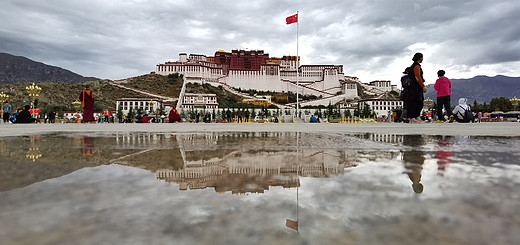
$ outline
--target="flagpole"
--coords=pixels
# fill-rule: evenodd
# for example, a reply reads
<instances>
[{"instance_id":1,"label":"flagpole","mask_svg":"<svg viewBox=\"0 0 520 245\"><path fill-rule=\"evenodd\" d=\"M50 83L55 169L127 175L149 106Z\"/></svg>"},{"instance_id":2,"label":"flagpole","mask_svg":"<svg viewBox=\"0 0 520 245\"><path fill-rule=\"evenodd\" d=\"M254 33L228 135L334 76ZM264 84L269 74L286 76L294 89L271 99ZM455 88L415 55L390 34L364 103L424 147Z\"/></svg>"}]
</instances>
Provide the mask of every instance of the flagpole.
<instances>
[{"instance_id":1,"label":"flagpole","mask_svg":"<svg viewBox=\"0 0 520 245\"><path fill-rule=\"evenodd\" d=\"M296 117L300 116L299 115L299 11L297 11L297 19L298 17L297 24L297 62L296 60L297 65L297 69L296 86L297 95L296 102Z\"/></svg>"}]
</instances>

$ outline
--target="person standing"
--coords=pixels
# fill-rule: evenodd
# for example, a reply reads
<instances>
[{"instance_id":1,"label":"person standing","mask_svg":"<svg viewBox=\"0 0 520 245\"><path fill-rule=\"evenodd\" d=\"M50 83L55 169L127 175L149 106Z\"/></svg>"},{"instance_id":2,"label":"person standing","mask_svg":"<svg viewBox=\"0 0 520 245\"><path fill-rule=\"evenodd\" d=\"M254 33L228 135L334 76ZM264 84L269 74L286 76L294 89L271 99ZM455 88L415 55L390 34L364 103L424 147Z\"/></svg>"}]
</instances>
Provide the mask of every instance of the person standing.
<instances>
[{"instance_id":1,"label":"person standing","mask_svg":"<svg viewBox=\"0 0 520 245\"><path fill-rule=\"evenodd\" d=\"M10 115L12 108L8 101L5 101L3 108L3 119L4 123L8 123L9 121Z\"/></svg>"},{"instance_id":2,"label":"person standing","mask_svg":"<svg viewBox=\"0 0 520 245\"><path fill-rule=\"evenodd\" d=\"M450 102L450 101L452 93L451 88L451 81L446 77L445 76L445 71L440 69L437 73L438 77L439 77L436 81L434 88L437 92L437 116L438 120L435 122L441 123L445 121L444 116L442 112L443 106L446 111L446 112L449 119L451 107Z\"/></svg>"},{"instance_id":3,"label":"person standing","mask_svg":"<svg viewBox=\"0 0 520 245\"><path fill-rule=\"evenodd\" d=\"M81 105L83 110L83 121L84 123L91 122L95 122L94 113L94 106L95 98L96 94L92 91L91 92L91 87L90 85L86 85L86 89L81 92L79 99L81 101Z\"/></svg>"},{"instance_id":4,"label":"person standing","mask_svg":"<svg viewBox=\"0 0 520 245\"><path fill-rule=\"evenodd\" d=\"M417 53L412 57L413 63L410 70L411 74L416 81L408 90L405 96L404 101L404 105L406 112L406 120L410 123L423 123L424 121L420 119L420 113L423 107L424 103L424 93L426 93L427 89L424 85L425 81L423 77L423 72L421 66L423 59L423 53Z\"/></svg>"},{"instance_id":5,"label":"person standing","mask_svg":"<svg viewBox=\"0 0 520 245\"><path fill-rule=\"evenodd\" d=\"M478 123L481 123L482 116L482 112L480 110L478 113Z\"/></svg>"}]
</instances>

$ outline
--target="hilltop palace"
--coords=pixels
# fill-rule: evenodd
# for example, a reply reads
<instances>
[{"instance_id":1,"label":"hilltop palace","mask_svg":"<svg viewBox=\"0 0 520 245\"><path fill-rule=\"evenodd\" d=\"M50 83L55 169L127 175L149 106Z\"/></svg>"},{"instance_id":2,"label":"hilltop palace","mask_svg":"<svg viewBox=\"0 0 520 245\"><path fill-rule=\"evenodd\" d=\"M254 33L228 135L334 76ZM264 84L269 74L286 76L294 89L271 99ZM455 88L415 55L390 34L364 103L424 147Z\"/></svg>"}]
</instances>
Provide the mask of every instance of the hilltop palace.
<instances>
[{"instance_id":1,"label":"hilltop palace","mask_svg":"<svg viewBox=\"0 0 520 245\"><path fill-rule=\"evenodd\" d=\"M307 95L314 95L323 98L339 97L338 100L358 98L358 86L363 86L367 90L375 89L380 93L389 91L393 89L389 81L375 81L368 84L361 84L358 78L343 75L343 65L299 65L299 57L293 56L284 56L280 58L271 57L262 50L232 50L230 54L220 49L212 56L181 53L178 61L156 65L156 74L166 75L176 73L183 74L187 82L202 83L211 83L217 85L225 85L235 88L246 89L252 89L260 91L291 92Z\"/></svg>"}]
</instances>

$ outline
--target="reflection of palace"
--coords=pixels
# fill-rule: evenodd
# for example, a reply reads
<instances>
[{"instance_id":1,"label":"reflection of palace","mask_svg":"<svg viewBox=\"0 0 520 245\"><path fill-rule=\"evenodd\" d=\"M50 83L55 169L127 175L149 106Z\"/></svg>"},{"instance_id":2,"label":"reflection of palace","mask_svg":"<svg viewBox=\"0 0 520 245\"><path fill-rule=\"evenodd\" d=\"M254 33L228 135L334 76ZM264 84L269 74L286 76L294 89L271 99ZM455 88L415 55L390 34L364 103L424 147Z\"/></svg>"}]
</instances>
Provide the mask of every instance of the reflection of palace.
<instances>
[{"instance_id":1,"label":"reflection of palace","mask_svg":"<svg viewBox=\"0 0 520 245\"><path fill-rule=\"evenodd\" d=\"M305 134L279 132L246 133L165 135L136 134L118 136L117 145L121 147L133 146L138 148L143 147L142 151L117 158L109 162L142 168L155 172L158 179L179 184L180 190L214 188L218 193L231 192L235 194L244 193L262 193L271 186L278 186L286 188L296 187L300 185L299 176L321 178L325 178L335 175L343 174L346 167L353 167L361 159L371 159L375 157L379 159L395 159L400 152L376 151L338 150L309 149L309 147L295 147L295 145L307 145L312 138ZM402 141L402 136L366 134L360 138L376 141L397 143ZM151 149L149 147L160 141L158 149Z\"/></svg>"},{"instance_id":2,"label":"reflection of palace","mask_svg":"<svg viewBox=\"0 0 520 245\"><path fill-rule=\"evenodd\" d=\"M107 164L116 164L144 169L155 173L158 179L168 182L178 183L181 190L209 188L213 187L218 192L247 193L261 193L273 186L288 188L300 186L299 176L325 178L344 173L344 168L355 166L359 161L371 160L374 156L378 159L394 159L399 152L358 150L347 147L334 148L347 140L346 145L355 146L359 141L347 142L352 137L339 136L332 140L337 143L329 146L320 144L320 139L314 134L287 132L257 132L190 134L153 133L142 133L118 133L108 136L91 137L82 135L63 136L57 135L42 135L42 140L32 137L0 138L0 172L4 178L0 185L0 191L26 186L42 180L63 176L85 167L94 167ZM27 150L35 157L27 158ZM32 154L32 149L38 149L38 154ZM370 140L375 137L367 135Z\"/></svg>"},{"instance_id":3,"label":"reflection of palace","mask_svg":"<svg viewBox=\"0 0 520 245\"><path fill-rule=\"evenodd\" d=\"M222 157L205 160L197 159L198 151L186 152L186 159L193 159L185 162L184 168L178 170L162 169L157 172L157 177L168 182L177 182L182 190L214 187L217 192L224 192L229 191L236 193L257 192L261 193L269 189L269 186L280 186L287 188L299 186L299 176L307 176L323 178L333 175L342 174L345 167L349 167L341 157L336 151L316 151L306 150L302 152L254 150L256 151L237 151Z\"/></svg>"}]
</instances>

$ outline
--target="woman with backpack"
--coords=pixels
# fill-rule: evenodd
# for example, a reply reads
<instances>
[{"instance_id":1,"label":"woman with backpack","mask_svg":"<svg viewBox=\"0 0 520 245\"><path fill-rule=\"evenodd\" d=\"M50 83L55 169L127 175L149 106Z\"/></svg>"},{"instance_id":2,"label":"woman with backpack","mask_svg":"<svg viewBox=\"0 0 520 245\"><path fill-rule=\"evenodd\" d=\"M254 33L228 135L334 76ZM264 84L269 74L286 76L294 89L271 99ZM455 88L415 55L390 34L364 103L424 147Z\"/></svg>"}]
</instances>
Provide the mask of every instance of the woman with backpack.
<instances>
[{"instance_id":1,"label":"woman with backpack","mask_svg":"<svg viewBox=\"0 0 520 245\"><path fill-rule=\"evenodd\" d=\"M423 72L420 64L423 60L423 53L417 53L412 57L414 62L410 68L409 75L416 81L407 89L404 98L404 106L406 113L404 121L408 121L410 123L423 123L424 121L420 119L420 113L424 105L424 94L427 90L424 84Z\"/></svg>"},{"instance_id":2,"label":"woman with backpack","mask_svg":"<svg viewBox=\"0 0 520 245\"><path fill-rule=\"evenodd\" d=\"M474 115L469 105L467 105L467 99L465 98L460 98L459 100L459 104L454 108L453 112L452 112L454 116L456 121L460 123L465 123L472 122L474 118Z\"/></svg>"}]
</instances>

